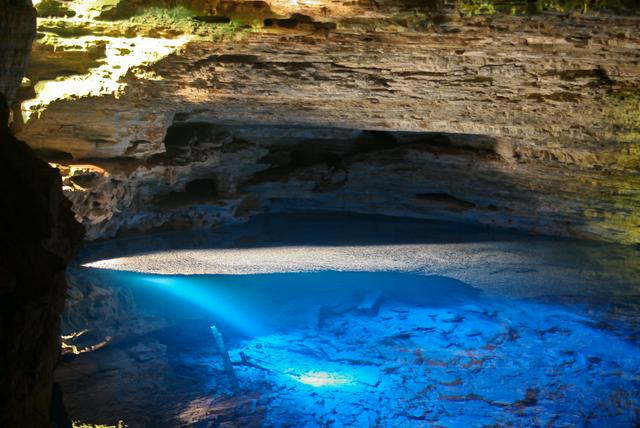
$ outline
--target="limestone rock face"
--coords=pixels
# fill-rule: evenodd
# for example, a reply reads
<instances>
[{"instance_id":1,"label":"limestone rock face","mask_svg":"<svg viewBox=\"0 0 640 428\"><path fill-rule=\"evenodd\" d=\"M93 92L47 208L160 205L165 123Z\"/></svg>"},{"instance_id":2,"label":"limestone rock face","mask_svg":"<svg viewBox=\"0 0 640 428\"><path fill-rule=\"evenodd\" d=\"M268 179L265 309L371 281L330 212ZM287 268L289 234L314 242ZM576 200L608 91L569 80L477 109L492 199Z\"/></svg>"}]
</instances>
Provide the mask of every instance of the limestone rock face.
<instances>
[{"instance_id":1,"label":"limestone rock face","mask_svg":"<svg viewBox=\"0 0 640 428\"><path fill-rule=\"evenodd\" d=\"M143 33L168 50L162 58L135 65L119 77L113 90L86 91L57 97L36 87L36 97L22 105L30 115L20 134L46 156L66 158L65 192L74 202L77 217L87 226L89 239L163 226L198 227L239 220L262 210L331 209L488 223L542 233L634 243L640 242L640 33L640 17L631 13L541 13L530 15L475 15L472 9L427 10L411 2L273 2L184 2L183 19L155 16L158 33ZM120 6L85 20L83 32L143 31L138 19L149 19L149 10L134 2L125 13ZM71 22L47 20L44 35L57 33L57 44L65 44L61 24L68 32ZM252 28L222 24L224 18L253 22ZM117 63L134 63L123 50ZM111 46L106 46L106 64L111 60ZM252 13L248 3L261 3Z\"/></svg>"}]
</instances>

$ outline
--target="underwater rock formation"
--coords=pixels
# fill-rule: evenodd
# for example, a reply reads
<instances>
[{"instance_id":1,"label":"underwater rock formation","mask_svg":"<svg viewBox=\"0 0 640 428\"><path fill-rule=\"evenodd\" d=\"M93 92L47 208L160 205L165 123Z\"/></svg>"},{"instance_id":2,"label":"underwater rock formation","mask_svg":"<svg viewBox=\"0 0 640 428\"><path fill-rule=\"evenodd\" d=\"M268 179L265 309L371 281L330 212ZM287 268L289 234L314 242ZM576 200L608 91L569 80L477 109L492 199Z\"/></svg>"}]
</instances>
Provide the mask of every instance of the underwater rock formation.
<instances>
[{"instance_id":1,"label":"underwater rock formation","mask_svg":"<svg viewBox=\"0 0 640 428\"><path fill-rule=\"evenodd\" d=\"M161 2L133 2L92 11L78 10L74 19L42 18L40 45L56 46L55 53L76 52L78 44L95 49L96 38L105 42L105 57L88 72L96 87L73 86L83 74L42 81L22 106L26 122L19 134L47 158L68 165L64 192L73 200L76 214L88 230L88 239L107 237L126 231L162 227L203 227L243 219L252 212L319 208L487 223L541 233L632 243L640 243L640 149L638 111L640 80L640 17L632 13L521 11L516 15L488 13L464 5L457 9L430 9L413 2L272 2L182 2L172 10ZM154 54L146 46L160 47Z\"/></svg>"},{"instance_id":2,"label":"underwater rock formation","mask_svg":"<svg viewBox=\"0 0 640 428\"><path fill-rule=\"evenodd\" d=\"M87 245L71 266L75 284L95 284L96 292L69 308L69 331L90 330L73 340L79 351L109 335L113 340L98 352L83 352L70 358L56 372L71 413L80 420L112 425L123 419L129 426L277 426L422 427L429 423L450 426L503 425L636 426L640 392L635 386L638 375L640 252L629 246L541 237L469 225L351 214L273 214L256 215L247 222L210 231L179 231L116 239ZM222 335L241 389L237 390L209 329L214 324ZM132 298L124 313L113 306L114 297L128 290ZM96 318L79 319L83 313Z\"/></svg>"}]
</instances>

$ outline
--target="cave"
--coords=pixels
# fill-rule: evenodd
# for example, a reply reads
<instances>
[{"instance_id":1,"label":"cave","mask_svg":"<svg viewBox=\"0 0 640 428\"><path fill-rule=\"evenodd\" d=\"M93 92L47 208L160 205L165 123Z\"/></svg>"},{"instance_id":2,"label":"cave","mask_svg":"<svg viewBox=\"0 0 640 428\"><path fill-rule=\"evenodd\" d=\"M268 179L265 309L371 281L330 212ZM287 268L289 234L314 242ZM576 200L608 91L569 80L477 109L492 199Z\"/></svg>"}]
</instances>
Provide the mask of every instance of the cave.
<instances>
[{"instance_id":1,"label":"cave","mask_svg":"<svg viewBox=\"0 0 640 428\"><path fill-rule=\"evenodd\" d=\"M0 195L0 428L329 427L640 427L640 6L631 0L0 0Z\"/></svg>"}]
</instances>

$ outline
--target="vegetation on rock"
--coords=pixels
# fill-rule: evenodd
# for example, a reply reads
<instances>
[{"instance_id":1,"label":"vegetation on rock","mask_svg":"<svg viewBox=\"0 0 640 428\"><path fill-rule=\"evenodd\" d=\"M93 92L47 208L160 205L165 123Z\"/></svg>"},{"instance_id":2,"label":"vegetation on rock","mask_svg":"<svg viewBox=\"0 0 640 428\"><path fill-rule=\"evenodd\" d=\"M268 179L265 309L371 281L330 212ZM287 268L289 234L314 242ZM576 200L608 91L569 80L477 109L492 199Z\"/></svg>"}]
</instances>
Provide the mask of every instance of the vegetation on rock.
<instances>
[{"instance_id":1,"label":"vegetation on rock","mask_svg":"<svg viewBox=\"0 0 640 428\"><path fill-rule=\"evenodd\" d=\"M75 11L71 10L60 2L56 0L44 0L35 6L37 13L39 17L73 17L76 15Z\"/></svg>"}]
</instances>

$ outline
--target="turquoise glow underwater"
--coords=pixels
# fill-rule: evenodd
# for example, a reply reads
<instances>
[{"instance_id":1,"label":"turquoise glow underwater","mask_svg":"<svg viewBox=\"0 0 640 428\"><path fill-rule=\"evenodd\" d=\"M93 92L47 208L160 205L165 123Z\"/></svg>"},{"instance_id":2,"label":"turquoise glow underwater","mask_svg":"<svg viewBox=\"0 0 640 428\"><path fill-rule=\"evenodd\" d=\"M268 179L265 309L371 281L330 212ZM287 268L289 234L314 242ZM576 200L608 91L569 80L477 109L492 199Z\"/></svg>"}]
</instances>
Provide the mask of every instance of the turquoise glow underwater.
<instances>
[{"instance_id":1,"label":"turquoise glow underwater","mask_svg":"<svg viewBox=\"0 0 640 428\"><path fill-rule=\"evenodd\" d=\"M202 325L202 350L181 356L180 364L208 367L216 381L207 386L212 394L232 394L231 387L220 374L222 363L205 326L216 325L223 334L242 391L260 391L254 407L263 409L263 426L300 427L547 426L635 427L640 421L640 369L638 299L636 284L622 286L626 278L604 281L605 276L582 270L581 261L571 262L557 258L550 262L499 266L466 266L462 271L452 268L414 271L300 270L286 272L176 275L84 267L81 272L99 277L103 284L130 289L141 313L176 321L193 320ZM465 254L491 253L528 254L534 247L541 253L571 254L559 241L527 242L528 237L515 237L516 247L499 250L490 242ZM550 273L561 264L572 280L554 289L559 280ZM497 292L483 284L508 283L510 293ZM531 292L522 278L537 286L541 293ZM582 284L592 294L575 289ZM584 279L575 272L589 273Z\"/></svg>"}]
</instances>

